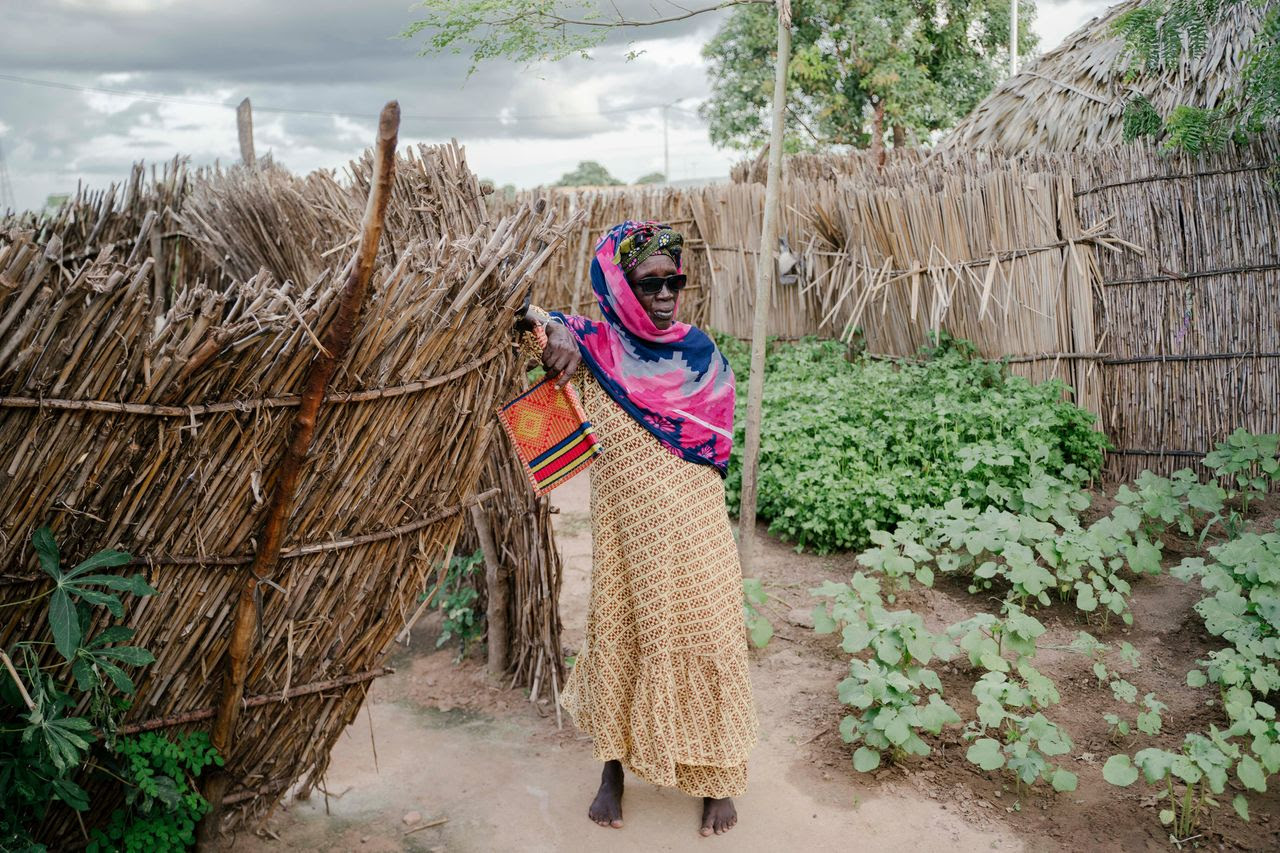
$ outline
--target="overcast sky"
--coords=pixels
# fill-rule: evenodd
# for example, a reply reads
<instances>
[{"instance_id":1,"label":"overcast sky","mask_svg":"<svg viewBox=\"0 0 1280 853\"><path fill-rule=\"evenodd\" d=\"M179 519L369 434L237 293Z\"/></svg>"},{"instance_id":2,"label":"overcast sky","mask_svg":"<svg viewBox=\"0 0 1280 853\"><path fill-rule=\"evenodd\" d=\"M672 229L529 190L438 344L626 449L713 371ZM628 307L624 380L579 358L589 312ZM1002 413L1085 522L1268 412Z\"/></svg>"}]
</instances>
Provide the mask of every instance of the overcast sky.
<instances>
[{"instance_id":1,"label":"overcast sky","mask_svg":"<svg viewBox=\"0 0 1280 853\"><path fill-rule=\"evenodd\" d=\"M397 98L402 107L402 142L439 142L454 137L466 144L470 165L480 176L522 187L552 182L583 159L600 160L617 178L628 181L664 167L660 104L678 102L669 113L671 179L724 176L742 153L712 148L704 124L693 111L709 90L700 51L726 13L714 13L662 27L663 39L636 42L644 55L626 62L627 40L653 31L634 32L596 51L591 62L576 59L528 68L504 62L489 62L468 79L469 56L417 56L420 45L395 37L414 17L411 0L3 0L0 31L0 142L17 206L41 206L48 194L73 191L79 180L96 187L123 178L134 160L159 162L181 152L198 165L238 158L234 105L247 95L254 105L256 149L298 172L342 166L372 140L374 117L385 100ZM1035 27L1046 50L1108 5L1105 0L1041 1ZM623 0L618 5L638 16L674 8L668 0ZM153 98L82 90L76 86L148 94ZM271 111L275 108L314 111L315 115Z\"/></svg>"}]
</instances>

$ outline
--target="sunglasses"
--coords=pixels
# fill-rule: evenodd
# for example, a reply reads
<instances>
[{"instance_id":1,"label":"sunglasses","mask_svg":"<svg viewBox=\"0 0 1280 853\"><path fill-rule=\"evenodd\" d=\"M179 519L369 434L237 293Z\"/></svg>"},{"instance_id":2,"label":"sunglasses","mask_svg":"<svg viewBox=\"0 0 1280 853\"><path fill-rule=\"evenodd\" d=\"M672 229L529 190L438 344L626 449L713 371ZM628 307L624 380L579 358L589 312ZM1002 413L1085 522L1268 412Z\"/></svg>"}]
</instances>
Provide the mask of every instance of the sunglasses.
<instances>
[{"instance_id":1,"label":"sunglasses","mask_svg":"<svg viewBox=\"0 0 1280 853\"><path fill-rule=\"evenodd\" d=\"M687 274L676 274L665 277L648 277L640 279L634 282L634 286L646 295L656 295L661 292L664 286L673 294L677 294L687 285Z\"/></svg>"}]
</instances>

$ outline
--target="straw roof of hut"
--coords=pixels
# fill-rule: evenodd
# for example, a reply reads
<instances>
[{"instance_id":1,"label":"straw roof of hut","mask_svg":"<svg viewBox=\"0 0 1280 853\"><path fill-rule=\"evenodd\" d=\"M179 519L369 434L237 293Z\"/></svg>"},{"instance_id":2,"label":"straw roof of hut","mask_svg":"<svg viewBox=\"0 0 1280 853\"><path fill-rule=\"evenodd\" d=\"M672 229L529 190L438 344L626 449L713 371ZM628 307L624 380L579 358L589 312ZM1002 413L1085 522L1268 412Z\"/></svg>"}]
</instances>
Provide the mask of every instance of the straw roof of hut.
<instances>
[{"instance_id":1,"label":"straw roof of hut","mask_svg":"<svg viewBox=\"0 0 1280 853\"><path fill-rule=\"evenodd\" d=\"M1248 48L1269 8L1274 8L1275 1L1237 4L1229 21L1208 30L1206 50L1192 57L1184 53L1173 74L1127 76L1123 40L1114 29L1116 20L1144 0L1126 0L1093 19L1065 39L1060 46L1038 58L1018 74L1004 81L939 143L940 149L993 148L1012 154L1034 151L1062 151L1121 144L1124 106L1135 93L1145 95L1163 115L1181 103L1209 109L1221 104L1233 91L1250 54Z\"/></svg>"}]
</instances>

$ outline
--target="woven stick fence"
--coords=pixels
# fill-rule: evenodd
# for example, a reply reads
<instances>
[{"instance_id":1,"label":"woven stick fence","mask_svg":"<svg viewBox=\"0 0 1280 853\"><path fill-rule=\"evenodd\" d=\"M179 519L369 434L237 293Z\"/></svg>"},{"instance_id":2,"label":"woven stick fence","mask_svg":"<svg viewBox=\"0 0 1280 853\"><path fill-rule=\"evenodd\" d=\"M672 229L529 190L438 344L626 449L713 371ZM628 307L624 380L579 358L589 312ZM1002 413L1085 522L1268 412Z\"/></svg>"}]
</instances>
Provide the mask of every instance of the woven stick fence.
<instances>
[{"instance_id":1,"label":"woven stick fence","mask_svg":"<svg viewBox=\"0 0 1280 853\"><path fill-rule=\"evenodd\" d=\"M1099 415L1118 450L1108 458L1108 475L1125 478L1146 467L1164 473L1193 461L1238 426L1261 432L1280 432L1277 408L1280 298L1280 205L1275 188L1280 136L1269 131L1254 145L1199 159L1161 155L1153 146L1005 157L995 152L889 151L883 164L866 152L791 157L784 192L783 234L803 265L796 285L773 283L768 332L787 339L808 335L849 338L856 327L860 343L873 353L911 357L936 327L972 340L986 357L1008 359L1013 371L1038 381L1057 376L1075 387L1077 402ZM736 183L665 192L670 219L690 211L691 254L705 256L703 302L690 321L745 338L750 328L753 262L763 192L748 161L735 170ZM646 202L638 189L609 192L612 219L633 218ZM543 281L534 292L563 293L576 272L566 257L552 283Z\"/></svg>"},{"instance_id":2,"label":"woven stick fence","mask_svg":"<svg viewBox=\"0 0 1280 853\"><path fill-rule=\"evenodd\" d=\"M524 469L503 430L496 430L479 488L497 493L478 508L487 522L495 551L497 582L505 615L507 646L502 657L513 685L528 686L530 701L537 703L544 697L552 702L559 720L559 695L565 676L558 603L563 573L562 559L554 538L549 498L534 496ZM456 548L458 553L473 553L483 546L477 526L470 518ZM477 606L488 605L487 595L494 585L481 583L478 588L483 596ZM495 641L491 632L486 639Z\"/></svg>"},{"instance_id":3,"label":"woven stick fence","mask_svg":"<svg viewBox=\"0 0 1280 853\"><path fill-rule=\"evenodd\" d=\"M143 241L76 225L63 235L55 222L0 234L0 477L0 605L13 605L40 593L48 582L37 573L29 539L36 526L50 523L67 560L115 546L133 553L160 595L128 603L127 622L158 660L137 675L138 693L125 724L149 729L207 719L220 700L232 610L274 483L272 473L297 407L301 380L334 316L370 178L369 158L353 164L351 188L323 174L300 179L272 169L208 175L191 191L193 198L240 202L183 209L182 225L211 279L184 279L156 323L152 300L154 258L133 249ZM368 304L322 406L283 538L279 568L254 596L260 616L229 760L229 827L262 816L295 781L308 790L323 774L333 742L354 716L391 640L434 578L461 529L485 462L494 405L515 382L509 323L540 267L566 235L551 216L526 205L492 222L480 202L479 186L457 145L421 149L400 161ZM44 635L45 605L38 601L9 609L0 625L0 647ZM289 275L302 274L312 249L325 260L300 282L254 267L277 252ZM67 843L79 833L70 811L54 810L44 834ZM314 200L315 217L293 220L298 198Z\"/></svg>"}]
</instances>

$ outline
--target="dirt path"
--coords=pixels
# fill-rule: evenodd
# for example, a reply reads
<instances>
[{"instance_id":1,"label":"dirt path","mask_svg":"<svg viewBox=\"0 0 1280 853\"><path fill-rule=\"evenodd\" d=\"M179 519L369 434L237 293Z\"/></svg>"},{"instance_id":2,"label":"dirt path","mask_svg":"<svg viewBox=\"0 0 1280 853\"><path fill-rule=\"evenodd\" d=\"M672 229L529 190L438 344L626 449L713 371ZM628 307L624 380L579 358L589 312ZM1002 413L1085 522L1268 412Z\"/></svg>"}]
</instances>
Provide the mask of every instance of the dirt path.
<instances>
[{"instance_id":1,"label":"dirt path","mask_svg":"<svg viewBox=\"0 0 1280 853\"><path fill-rule=\"evenodd\" d=\"M435 651L436 624L420 625L410 648L395 656L396 674L375 682L366 711L335 748L323 794L282 806L267 824L268 836L237 838L235 851L396 851L682 851L731 846L735 851L773 851L810 848L900 852L926 843L947 850L1023 850L1023 843L995 817L993 806L941 781L921 792L909 777L888 770L874 780L854 774L833 727L839 718L833 688L848 670L834 655L816 647L804 629L807 589L825 577L847 577L844 562L797 554L781 543L767 542L761 573L773 598L778 635L763 652L753 653L752 679L762 726L761 742L751 759L749 792L739 800L740 824L724 838L698 837L699 802L628 776L624 830L603 829L587 821L586 809L598 781L599 765L592 760L589 740L566 727L557 731L553 708L532 706L521 693L492 683L474 659L455 666L451 650ZM556 491L558 540L567 560L561 606L568 649L578 648L584 625L591 564L587 480L584 476Z\"/></svg>"}]
</instances>

